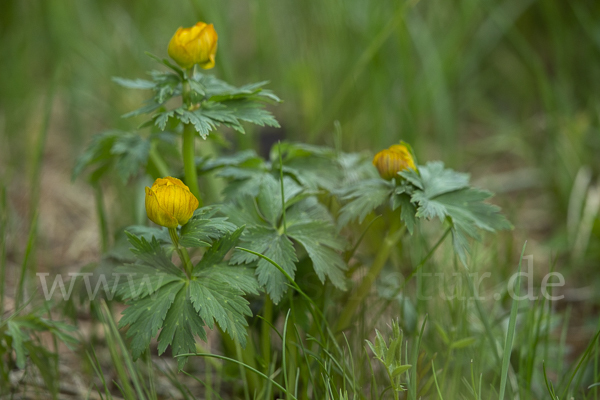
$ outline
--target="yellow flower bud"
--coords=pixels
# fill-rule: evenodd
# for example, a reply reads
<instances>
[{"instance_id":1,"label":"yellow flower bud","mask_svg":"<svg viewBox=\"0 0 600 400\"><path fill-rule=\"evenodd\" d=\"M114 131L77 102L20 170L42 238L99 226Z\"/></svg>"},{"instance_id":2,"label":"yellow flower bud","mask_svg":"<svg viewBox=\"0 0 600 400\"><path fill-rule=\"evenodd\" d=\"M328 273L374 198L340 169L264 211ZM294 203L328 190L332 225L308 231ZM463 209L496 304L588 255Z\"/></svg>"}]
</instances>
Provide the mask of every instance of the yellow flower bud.
<instances>
[{"instance_id":1,"label":"yellow flower bud","mask_svg":"<svg viewBox=\"0 0 600 400\"><path fill-rule=\"evenodd\" d=\"M175 228L179 225L185 225L192 216L199 204L198 200L190 191L188 187L181 180L171 177L157 178L151 188L146 187L145 192L145 204L148 218L156 224L169 228Z\"/></svg>"},{"instance_id":2,"label":"yellow flower bud","mask_svg":"<svg viewBox=\"0 0 600 400\"><path fill-rule=\"evenodd\" d=\"M171 40L168 47L168 55L183 68L190 68L197 63L204 69L210 69L214 67L217 48L217 43L218 37L213 25L200 22L189 28L179 28L174 35Z\"/></svg>"},{"instance_id":3,"label":"yellow flower bud","mask_svg":"<svg viewBox=\"0 0 600 400\"><path fill-rule=\"evenodd\" d=\"M381 151L374 156L373 160L373 164L378 170L381 177L388 180L398 176L398 172L402 171L408 168L417 169L410 151L405 145L393 145L389 148Z\"/></svg>"}]
</instances>

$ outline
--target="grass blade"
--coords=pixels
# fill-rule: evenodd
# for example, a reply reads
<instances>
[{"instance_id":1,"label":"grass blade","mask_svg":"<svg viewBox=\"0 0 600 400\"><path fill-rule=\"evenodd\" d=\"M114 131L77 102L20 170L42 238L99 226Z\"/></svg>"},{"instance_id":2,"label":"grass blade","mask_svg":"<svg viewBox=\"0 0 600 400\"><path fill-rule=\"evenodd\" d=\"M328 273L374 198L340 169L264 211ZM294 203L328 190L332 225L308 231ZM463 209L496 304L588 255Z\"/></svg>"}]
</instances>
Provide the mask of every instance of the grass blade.
<instances>
[{"instance_id":1,"label":"grass blade","mask_svg":"<svg viewBox=\"0 0 600 400\"><path fill-rule=\"evenodd\" d=\"M516 328L516 319L517 319L519 300L518 302L521 280L521 274L522 262L527 242L525 242L522 251L519 262L517 279L514 292L515 298L513 298L509 322L503 354L501 373L501 379L499 395L499 399L503 400L506 390L506 386L508 374L508 370L510 363L510 359Z\"/></svg>"}]
</instances>

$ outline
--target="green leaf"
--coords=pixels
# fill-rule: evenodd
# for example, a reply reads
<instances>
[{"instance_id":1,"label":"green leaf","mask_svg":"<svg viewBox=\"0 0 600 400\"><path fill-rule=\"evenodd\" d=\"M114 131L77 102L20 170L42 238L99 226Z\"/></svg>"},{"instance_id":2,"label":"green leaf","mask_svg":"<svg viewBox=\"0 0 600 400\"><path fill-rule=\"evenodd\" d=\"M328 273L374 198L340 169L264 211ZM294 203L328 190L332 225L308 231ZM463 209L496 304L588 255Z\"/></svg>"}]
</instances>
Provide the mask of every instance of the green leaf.
<instances>
[{"instance_id":1,"label":"green leaf","mask_svg":"<svg viewBox=\"0 0 600 400\"><path fill-rule=\"evenodd\" d=\"M137 264L128 264L116 268L117 275L112 283L116 286L116 296L122 300L133 299L141 299L148 296L153 296L164 286L172 282L181 281L182 277L178 275L168 274L161 270L150 266Z\"/></svg>"},{"instance_id":2,"label":"green leaf","mask_svg":"<svg viewBox=\"0 0 600 400\"><path fill-rule=\"evenodd\" d=\"M189 290L190 285L187 284L182 286L176 294L163 322L163 327L158 338L159 343L158 348L159 355L165 352L166 348L171 344L173 356L196 352L194 335L205 341L207 340L206 333L204 329L204 322L196 311L190 299ZM187 357L178 357L178 369L182 369L187 360Z\"/></svg>"},{"instance_id":3,"label":"green leaf","mask_svg":"<svg viewBox=\"0 0 600 400\"><path fill-rule=\"evenodd\" d=\"M174 117L175 111L173 110L169 110L171 111L166 111L158 113L153 116L154 122L154 123L161 131L165 131L169 118L170 118Z\"/></svg>"},{"instance_id":4,"label":"green leaf","mask_svg":"<svg viewBox=\"0 0 600 400\"><path fill-rule=\"evenodd\" d=\"M239 341L243 348L246 344L246 328L248 324L246 320L245 316L253 316L247 302L242 296L243 292L229 283L209 278L199 280L193 280L190 284L190 297L195 309L211 330L213 327L213 320L235 340Z\"/></svg>"},{"instance_id":5,"label":"green leaf","mask_svg":"<svg viewBox=\"0 0 600 400\"><path fill-rule=\"evenodd\" d=\"M162 103L157 103L154 99L150 99L145 101L145 105L135 110L130 112L123 115L122 114L122 118L128 118L139 115L152 113L152 112L156 110L162 106Z\"/></svg>"},{"instance_id":6,"label":"green leaf","mask_svg":"<svg viewBox=\"0 0 600 400\"><path fill-rule=\"evenodd\" d=\"M162 244L171 244L171 239L169 234L167 228L161 227L151 227L143 225L133 225L126 228L125 230L138 237L142 237L149 241L154 237Z\"/></svg>"},{"instance_id":7,"label":"green leaf","mask_svg":"<svg viewBox=\"0 0 600 400\"><path fill-rule=\"evenodd\" d=\"M342 290L346 290L346 280L344 271L348 268L339 253L346 248L346 243L337 233L334 225L329 222L321 220L309 220L287 226L287 235L300 243L304 247L313 263L314 270L323 284L327 276L335 286Z\"/></svg>"},{"instance_id":8,"label":"green leaf","mask_svg":"<svg viewBox=\"0 0 600 400\"><path fill-rule=\"evenodd\" d=\"M463 264L467 266L467 256L470 249L469 238L480 240L479 228L491 232L506 229L512 229L512 226L500 212L500 207L484 202L492 196L491 192L468 187L468 175L443 168L443 163L435 162L419 167L419 174L411 170L404 171L399 174L407 179L417 187L412 195L411 201L418 205L416 217L428 219L437 217L442 221L450 222L454 249Z\"/></svg>"},{"instance_id":9,"label":"green leaf","mask_svg":"<svg viewBox=\"0 0 600 400\"><path fill-rule=\"evenodd\" d=\"M139 238L129 232L125 231L129 242L133 245L132 252L143 264L155 268L161 272L181 277L185 276L183 272L173 264L165 252L159 241L154 236L150 242L143 237Z\"/></svg>"},{"instance_id":10,"label":"green leaf","mask_svg":"<svg viewBox=\"0 0 600 400\"><path fill-rule=\"evenodd\" d=\"M127 337L131 338L131 349L134 360L140 357L148 347L152 338L157 334L159 329L163 326L163 322L175 299L176 295L186 287L185 281L181 280L178 282L172 282L162 287L152 296L150 296L130 302L130 306L122 312L123 316L119 322L119 327L129 326L127 333Z\"/></svg>"},{"instance_id":11,"label":"green leaf","mask_svg":"<svg viewBox=\"0 0 600 400\"><path fill-rule=\"evenodd\" d=\"M24 369L25 367L27 352L24 346L24 342L28 341L29 339L28 335L21 331L18 321L8 320L7 330L8 334L12 337L12 347L15 352L16 358L16 364L19 369Z\"/></svg>"},{"instance_id":12,"label":"green leaf","mask_svg":"<svg viewBox=\"0 0 600 400\"><path fill-rule=\"evenodd\" d=\"M152 338L158 334L160 355L171 345L174 356L196 351L194 335L206 340L205 324L212 329L215 321L234 339L245 345L246 341L246 317L252 314L247 302L242 296L246 293L258 294L258 284L251 268L227 266L222 259L234 245L243 231L243 227L231 232L233 225L224 221L224 218L215 217L218 207L205 207L196 211L193 220L195 225L188 234L197 240L201 237L209 239L219 237L205 254L194 270L191 280L171 263L159 241L153 236L150 241L127 232L128 239L133 246L132 251L137 257L137 263L117 268L121 280L117 287L117 295L129 300L119 327L129 326L127 335L131 340L132 355L136 359L147 349ZM186 358L181 358L178 362L181 369L185 363Z\"/></svg>"},{"instance_id":13,"label":"green leaf","mask_svg":"<svg viewBox=\"0 0 600 400\"><path fill-rule=\"evenodd\" d=\"M246 226L242 226L233 232L224 234L220 239L214 242L209 250L205 252L201 260L194 268L194 274L200 273L202 269L209 268L222 262L227 253L234 247Z\"/></svg>"},{"instance_id":14,"label":"green leaf","mask_svg":"<svg viewBox=\"0 0 600 400\"><path fill-rule=\"evenodd\" d=\"M183 108L179 108L174 111L180 116L180 121L186 124L189 123L193 125L195 129L203 139L207 139L206 138L210 131L216 129L218 123L211 119L205 116L200 112L198 110L194 111L189 111Z\"/></svg>"},{"instance_id":15,"label":"green leaf","mask_svg":"<svg viewBox=\"0 0 600 400\"><path fill-rule=\"evenodd\" d=\"M202 115L214 121L216 125L223 124L241 133L246 133L235 114L234 110L229 109L219 104L218 107L213 106L211 109L204 108L200 110Z\"/></svg>"},{"instance_id":16,"label":"green leaf","mask_svg":"<svg viewBox=\"0 0 600 400\"><path fill-rule=\"evenodd\" d=\"M443 162L437 161L428 163L424 166L418 166L418 173L410 168L399 173L403 177L404 177L420 189L424 191L424 195L429 198L470 186L469 185L469 175L464 173L460 173L450 169L445 169Z\"/></svg>"},{"instance_id":17,"label":"green leaf","mask_svg":"<svg viewBox=\"0 0 600 400\"><path fill-rule=\"evenodd\" d=\"M217 264L205 268L194 274L196 276L201 280L208 277L228 284L235 288L236 288L247 294L259 295L260 287L256 278L255 270L252 268L244 266L230 266L222 264Z\"/></svg>"},{"instance_id":18,"label":"green leaf","mask_svg":"<svg viewBox=\"0 0 600 400\"><path fill-rule=\"evenodd\" d=\"M237 100L232 100L223 103L221 103L233 110L233 115L238 119L261 126L269 126L279 128L280 126L276 119L269 111L265 110L263 105L259 103Z\"/></svg>"},{"instance_id":19,"label":"green leaf","mask_svg":"<svg viewBox=\"0 0 600 400\"><path fill-rule=\"evenodd\" d=\"M402 193L398 194L394 194L392 198L392 209L394 210L400 207L400 217L402 221L403 221L409 232L412 235L414 231L414 227L416 224L416 207L411 200L411 196L406 193Z\"/></svg>"},{"instance_id":20,"label":"green leaf","mask_svg":"<svg viewBox=\"0 0 600 400\"><path fill-rule=\"evenodd\" d=\"M357 184L341 193L342 200L348 202L341 208L338 219L338 226L343 227L353 220L357 218L360 224L368 214L388 200L394 188L393 183L382 179L372 179L359 182Z\"/></svg>"},{"instance_id":21,"label":"green leaf","mask_svg":"<svg viewBox=\"0 0 600 400\"><path fill-rule=\"evenodd\" d=\"M273 228L262 226L255 226L247 228L242 239L242 246L261 254L271 259L281 266L293 279L296 268L295 264L298 260L292 242L286 237ZM287 279L277 268L267 261L260 257L257 264L256 274L260 285L265 287L274 302L278 303L287 289ZM259 257L243 251L235 251L232 258L232 263L238 264L254 262Z\"/></svg>"},{"instance_id":22,"label":"green leaf","mask_svg":"<svg viewBox=\"0 0 600 400\"><path fill-rule=\"evenodd\" d=\"M194 216L189 220L187 224L182 227L181 231L180 244L185 247L209 247L211 241L220 237L225 234L235 230L236 226L223 217L213 217L219 208L214 207L205 207L195 211Z\"/></svg>"}]
</instances>

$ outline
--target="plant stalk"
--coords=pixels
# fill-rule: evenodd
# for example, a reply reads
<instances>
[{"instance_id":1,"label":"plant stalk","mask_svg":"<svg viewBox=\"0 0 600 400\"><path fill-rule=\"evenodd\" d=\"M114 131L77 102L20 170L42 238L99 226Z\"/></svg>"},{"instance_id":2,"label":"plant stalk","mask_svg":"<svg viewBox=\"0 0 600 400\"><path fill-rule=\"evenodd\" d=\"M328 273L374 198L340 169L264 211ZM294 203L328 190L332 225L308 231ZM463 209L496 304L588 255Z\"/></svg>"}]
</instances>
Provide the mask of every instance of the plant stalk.
<instances>
[{"instance_id":1,"label":"plant stalk","mask_svg":"<svg viewBox=\"0 0 600 400\"><path fill-rule=\"evenodd\" d=\"M203 203L198 184L198 180L195 161L195 143L196 131L192 124L188 123L184 124L183 133L183 141L182 150L184 169L185 182L199 202L199 207L203 207ZM182 97L184 105L191 109L192 106L190 97L191 93L191 89L188 80L192 78L193 71L191 68L187 73L188 78L182 82Z\"/></svg>"},{"instance_id":2,"label":"plant stalk","mask_svg":"<svg viewBox=\"0 0 600 400\"><path fill-rule=\"evenodd\" d=\"M171 239L173 243L184 266L184 269L189 279L192 275L193 268L188 252L184 247L180 246L179 241L178 234L176 228L168 228Z\"/></svg>"},{"instance_id":3,"label":"plant stalk","mask_svg":"<svg viewBox=\"0 0 600 400\"><path fill-rule=\"evenodd\" d=\"M382 270L390 255L391 251L399 241L405 230L405 226L398 228L392 225L388 231L381 247L374 261L366 275L362 280L356 291L350 298L343 310L336 325L336 331L339 332L348 327L354 314L371 290L372 286Z\"/></svg>"}]
</instances>

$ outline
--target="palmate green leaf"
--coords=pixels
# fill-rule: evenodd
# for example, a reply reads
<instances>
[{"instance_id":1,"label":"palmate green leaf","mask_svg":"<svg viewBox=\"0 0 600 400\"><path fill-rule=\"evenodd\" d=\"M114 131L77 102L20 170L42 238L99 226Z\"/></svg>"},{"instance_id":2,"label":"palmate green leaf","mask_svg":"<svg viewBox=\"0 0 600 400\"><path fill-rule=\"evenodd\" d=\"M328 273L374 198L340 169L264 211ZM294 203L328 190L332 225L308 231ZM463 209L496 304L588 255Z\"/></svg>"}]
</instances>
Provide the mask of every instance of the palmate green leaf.
<instances>
[{"instance_id":1,"label":"palmate green leaf","mask_svg":"<svg viewBox=\"0 0 600 400\"><path fill-rule=\"evenodd\" d=\"M457 172L453 170L444 168L443 162L438 161L434 162L429 162L424 166L418 166L418 173L410 168L399 173L404 178L423 191L426 197L431 198L441 194L451 192L469 186L469 174Z\"/></svg>"},{"instance_id":2,"label":"palmate green leaf","mask_svg":"<svg viewBox=\"0 0 600 400\"><path fill-rule=\"evenodd\" d=\"M327 276L335 286L342 290L346 290L346 280L344 271L348 268L339 253L346 248L346 243L342 238L338 236L334 225L325 221L311 220L288 225L287 234L304 247L313 263L313 268L323 284Z\"/></svg>"},{"instance_id":3,"label":"palmate green leaf","mask_svg":"<svg viewBox=\"0 0 600 400\"><path fill-rule=\"evenodd\" d=\"M318 203L316 197L306 197L301 187L292 180L286 177L284 183L285 202L287 213L285 227L282 215L281 194L280 182L273 178L261 185L257 197L244 196L223 210L230 217L231 221L239 225L246 225L246 230L241 239L241 246L262 254L271 259L281 266L292 279L295 275L297 256L292 240L294 240L305 249L319 278L324 282L327 277L340 289L345 289L344 271L346 266L338 252L345 248L346 243L337 236L335 226L325 207ZM263 285L275 303L279 302L288 287L288 281L284 274L267 261L252 254L238 250L233 253L231 263L238 264L257 262L256 272L259 284Z\"/></svg>"},{"instance_id":4,"label":"palmate green leaf","mask_svg":"<svg viewBox=\"0 0 600 400\"><path fill-rule=\"evenodd\" d=\"M240 122L235 114L235 110L228 108L221 104L215 104L207 103L205 107L198 111L204 116L218 123L222 124L235 130L241 133L246 133ZM211 108L207 108L208 105Z\"/></svg>"},{"instance_id":5,"label":"palmate green leaf","mask_svg":"<svg viewBox=\"0 0 600 400\"><path fill-rule=\"evenodd\" d=\"M181 231L180 244L185 247L205 247L210 246L210 242L229 232L234 231L237 227L233 224L223 217L214 217L214 214L218 211L218 207L204 207L195 211L193 217L189 220L187 224L182 227Z\"/></svg>"},{"instance_id":6,"label":"palmate green leaf","mask_svg":"<svg viewBox=\"0 0 600 400\"><path fill-rule=\"evenodd\" d=\"M194 336L198 336L202 340L207 340L204 322L195 310L190 297L190 284L183 284L176 294L162 324L162 329L158 337L158 349L159 355L165 352L169 344L172 349L173 356L196 352ZM178 357L178 369L182 369L187 360L187 357Z\"/></svg>"},{"instance_id":7,"label":"palmate green leaf","mask_svg":"<svg viewBox=\"0 0 600 400\"><path fill-rule=\"evenodd\" d=\"M199 110L191 111L185 109L182 107L175 110L175 114L179 115L179 119L185 124L189 123L193 125L195 129L202 138L206 139L207 135L219 125L219 122L212 119L202 114Z\"/></svg>"},{"instance_id":8,"label":"palmate green leaf","mask_svg":"<svg viewBox=\"0 0 600 400\"><path fill-rule=\"evenodd\" d=\"M231 266L222 263L220 264L215 264L200 270L194 273L201 282L205 277L226 283L232 287L236 288L247 294L259 295L260 291L260 286L256 278L255 269L247 266Z\"/></svg>"},{"instance_id":9,"label":"palmate green leaf","mask_svg":"<svg viewBox=\"0 0 600 400\"><path fill-rule=\"evenodd\" d=\"M126 265L117 269L118 276L117 295L126 300L129 306L123 313L119 327L129 326L127 335L131 340L132 354L135 360L147 349L153 337L158 336L160 355L171 345L174 356L195 351L195 335L206 341L205 327L214 328L214 321L234 339L245 345L246 341L246 317L252 314L247 302L243 297L245 293L258 294L259 287L252 268L245 266L229 266L223 259L235 245L243 230L225 221L225 218L215 217L218 207L205 207L194 212L193 225L188 232L188 240L215 240L202 259L195 267L191 279L171 262L159 240L154 237L149 240L126 232L137 260L135 264ZM181 369L186 361L185 356L177 361Z\"/></svg>"},{"instance_id":10,"label":"palmate green leaf","mask_svg":"<svg viewBox=\"0 0 600 400\"><path fill-rule=\"evenodd\" d=\"M394 187L392 182L381 179L372 179L358 182L350 188L341 193L341 199L348 202L341 208L338 219L338 226L343 227L353 220L358 219L360 224L370 212L390 199L390 195L394 192Z\"/></svg>"},{"instance_id":11,"label":"palmate green leaf","mask_svg":"<svg viewBox=\"0 0 600 400\"><path fill-rule=\"evenodd\" d=\"M295 274L297 258L293 244L286 236L280 233L274 227L260 226L253 226L247 228L243 237L241 246L262 254L276 262L293 278ZM257 278L260 285L265 287L274 302L278 303L287 289L287 278L276 268L270 263L262 258L246 252L240 251L235 251L232 257L231 262L235 264L245 264L258 261L256 271Z\"/></svg>"},{"instance_id":12,"label":"palmate green leaf","mask_svg":"<svg viewBox=\"0 0 600 400\"><path fill-rule=\"evenodd\" d=\"M233 248L238 241L241 235L244 230L245 226L241 226L233 232L224 234L221 238L213 243L211 247L207 250L198 264L197 263L193 270L193 274L196 275L200 273L204 269L209 268L222 262L228 252L233 249Z\"/></svg>"},{"instance_id":13,"label":"palmate green leaf","mask_svg":"<svg viewBox=\"0 0 600 400\"><path fill-rule=\"evenodd\" d=\"M182 281L182 276L170 274L151 266L136 264L128 264L116 268L116 275L113 280L112 284L116 289L116 296L122 300L134 299L135 300L144 298L148 296L152 296L164 286L172 282Z\"/></svg>"},{"instance_id":14,"label":"palmate green leaf","mask_svg":"<svg viewBox=\"0 0 600 400\"><path fill-rule=\"evenodd\" d=\"M399 173L417 187L412 194L411 201L417 205L416 217L428 219L437 217L442 221L448 221L451 227L454 249L463 264L467 266L467 255L470 249L469 238L480 240L479 229L491 232L506 229L512 229L512 226L500 212L500 208L484 201L492 197L492 193L482 190L468 187L468 175L444 168L442 163L436 162L419 167L419 173L409 170Z\"/></svg>"},{"instance_id":15,"label":"palmate green leaf","mask_svg":"<svg viewBox=\"0 0 600 400\"><path fill-rule=\"evenodd\" d=\"M248 324L246 320L245 316L252 316L248 301L243 298L244 292L230 284L216 279L207 278L200 280L194 280L190 282L190 298L195 309L211 330L213 327L213 320L215 320L223 330L229 334L232 338L240 342L242 347L246 347L246 328Z\"/></svg>"},{"instance_id":16,"label":"palmate green leaf","mask_svg":"<svg viewBox=\"0 0 600 400\"><path fill-rule=\"evenodd\" d=\"M156 114L153 116L154 123L160 130L164 131L166 128L169 119L175 116L175 110L171 110L169 111L160 112Z\"/></svg>"},{"instance_id":17,"label":"palmate green leaf","mask_svg":"<svg viewBox=\"0 0 600 400\"><path fill-rule=\"evenodd\" d=\"M154 294L128 303L129 307L122 312L123 316L119 322L120 328L130 325L126 336L131 339L131 348L133 359L139 358L148 347L152 339L163 326L166 315L175 299L176 295L180 292L182 288L186 287L186 282L180 278L176 281L173 281L164 286L160 287Z\"/></svg>"}]
</instances>

